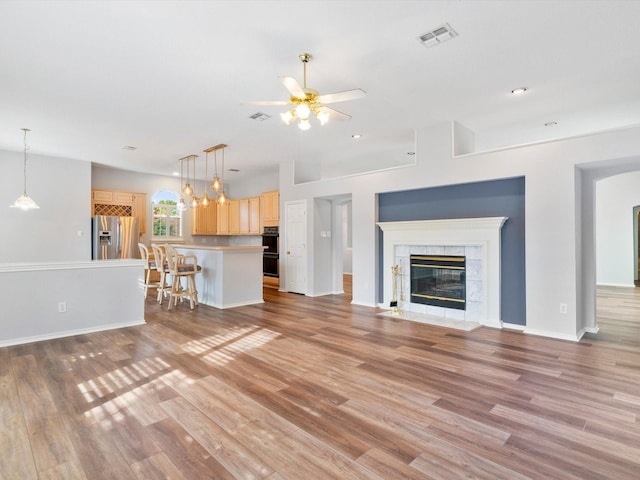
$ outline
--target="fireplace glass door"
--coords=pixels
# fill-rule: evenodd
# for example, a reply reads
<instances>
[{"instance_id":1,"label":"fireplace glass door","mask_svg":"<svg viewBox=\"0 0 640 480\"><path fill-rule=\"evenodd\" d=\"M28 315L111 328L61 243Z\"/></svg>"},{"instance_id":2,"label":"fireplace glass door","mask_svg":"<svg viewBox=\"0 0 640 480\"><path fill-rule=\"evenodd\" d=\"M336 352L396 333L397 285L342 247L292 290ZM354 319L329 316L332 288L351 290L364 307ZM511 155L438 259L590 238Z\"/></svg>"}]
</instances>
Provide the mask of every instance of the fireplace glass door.
<instances>
[{"instance_id":1,"label":"fireplace glass door","mask_svg":"<svg viewBox=\"0 0 640 480\"><path fill-rule=\"evenodd\" d=\"M465 256L429 255L410 255L411 266L410 273L411 295L411 302L461 310L465 310L466 300L466 279L465 275L466 261Z\"/></svg>"}]
</instances>

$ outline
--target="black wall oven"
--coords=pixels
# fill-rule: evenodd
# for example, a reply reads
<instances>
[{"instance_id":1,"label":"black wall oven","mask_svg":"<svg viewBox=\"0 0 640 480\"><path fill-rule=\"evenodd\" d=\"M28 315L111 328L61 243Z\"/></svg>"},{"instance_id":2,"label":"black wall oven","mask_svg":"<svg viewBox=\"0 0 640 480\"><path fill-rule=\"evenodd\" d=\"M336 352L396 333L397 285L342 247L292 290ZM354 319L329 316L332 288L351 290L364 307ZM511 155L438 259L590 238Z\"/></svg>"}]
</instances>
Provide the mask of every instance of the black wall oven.
<instances>
[{"instance_id":1,"label":"black wall oven","mask_svg":"<svg viewBox=\"0 0 640 480\"><path fill-rule=\"evenodd\" d=\"M265 227L262 236L262 244L265 248L263 256L263 272L264 276L275 277L279 277L279 271L278 267L279 261L279 239L278 226L274 227Z\"/></svg>"}]
</instances>

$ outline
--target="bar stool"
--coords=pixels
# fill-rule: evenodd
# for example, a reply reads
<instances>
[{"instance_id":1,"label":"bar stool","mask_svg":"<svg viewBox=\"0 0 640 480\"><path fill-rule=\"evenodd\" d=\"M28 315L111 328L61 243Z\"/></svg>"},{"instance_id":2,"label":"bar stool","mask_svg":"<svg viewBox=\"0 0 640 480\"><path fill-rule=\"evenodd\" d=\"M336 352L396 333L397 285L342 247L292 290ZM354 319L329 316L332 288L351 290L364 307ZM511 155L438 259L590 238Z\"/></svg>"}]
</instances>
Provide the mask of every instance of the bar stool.
<instances>
[{"instance_id":1,"label":"bar stool","mask_svg":"<svg viewBox=\"0 0 640 480\"><path fill-rule=\"evenodd\" d=\"M141 255L141 259L145 260L144 275L144 297L147 298L148 291L149 287L154 288L159 288L159 282L150 282L151 274L152 270L156 270L156 265L155 260L156 259L152 258L146 245L142 243L138 243L139 250Z\"/></svg>"},{"instance_id":2,"label":"bar stool","mask_svg":"<svg viewBox=\"0 0 640 480\"><path fill-rule=\"evenodd\" d=\"M198 293L195 284L195 275L201 271L201 267L197 263L197 257L194 255L180 255L174 247L169 244L165 245L166 257L169 273L172 277L172 284L170 292L169 304L168 308L170 309L177 304L178 299L182 302L185 298L189 298L190 304L190 309L194 310L194 305L198 305ZM182 286L182 278L185 278L187 284L186 289Z\"/></svg>"},{"instance_id":3,"label":"bar stool","mask_svg":"<svg viewBox=\"0 0 640 480\"><path fill-rule=\"evenodd\" d=\"M154 254L156 269L159 274L159 280L157 290L158 294L156 299L161 306L164 297L168 297L170 293L171 285L168 284L167 277L169 273L164 246L156 244L151 244L152 249Z\"/></svg>"}]
</instances>

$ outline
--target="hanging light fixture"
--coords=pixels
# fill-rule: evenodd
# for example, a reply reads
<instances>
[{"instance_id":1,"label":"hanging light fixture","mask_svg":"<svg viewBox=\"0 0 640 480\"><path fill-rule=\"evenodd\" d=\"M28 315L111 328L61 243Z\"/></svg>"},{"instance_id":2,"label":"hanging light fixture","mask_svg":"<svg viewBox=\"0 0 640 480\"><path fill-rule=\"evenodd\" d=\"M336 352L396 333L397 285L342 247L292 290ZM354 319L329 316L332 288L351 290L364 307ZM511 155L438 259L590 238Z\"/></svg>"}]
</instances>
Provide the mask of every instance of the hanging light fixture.
<instances>
[{"instance_id":1,"label":"hanging light fixture","mask_svg":"<svg viewBox=\"0 0 640 480\"><path fill-rule=\"evenodd\" d=\"M182 193L186 196L190 196L193 194L193 190L190 184L189 183L189 161L192 156L189 156L184 158L187 162L187 178L186 182L187 182L182 191Z\"/></svg>"},{"instance_id":2,"label":"hanging light fixture","mask_svg":"<svg viewBox=\"0 0 640 480\"><path fill-rule=\"evenodd\" d=\"M225 146L222 146L222 165L220 183L220 191L216 199L217 203L219 204L223 204L226 202L227 198L225 194L224 187L224 179L223 181L224 173L224 150L227 145L223 145Z\"/></svg>"},{"instance_id":3,"label":"hanging light fixture","mask_svg":"<svg viewBox=\"0 0 640 480\"><path fill-rule=\"evenodd\" d=\"M209 206L210 202L210 200L208 196L207 191L208 186L206 180L208 177L208 153L205 149L206 154L205 159L205 176L204 193L200 201L201 206L205 207L205 208Z\"/></svg>"},{"instance_id":4,"label":"hanging light fixture","mask_svg":"<svg viewBox=\"0 0 640 480\"><path fill-rule=\"evenodd\" d=\"M183 211L185 211L187 207L184 200L183 191L183 166L184 158L183 158L179 160L180 164L180 197L178 202L176 206L178 210Z\"/></svg>"},{"instance_id":5,"label":"hanging light fixture","mask_svg":"<svg viewBox=\"0 0 640 480\"><path fill-rule=\"evenodd\" d=\"M27 152L28 148L27 143L27 133L31 130L27 128L22 128L24 135L24 155L23 170L24 174L23 193L21 196L16 199L14 203L10 205L10 208L18 208L22 210L27 210L38 209L40 208L37 204L27 193Z\"/></svg>"},{"instance_id":6,"label":"hanging light fixture","mask_svg":"<svg viewBox=\"0 0 640 480\"><path fill-rule=\"evenodd\" d=\"M193 209L198 207L200 203L200 199L196 196L195 191L194 189L189 186L191 191L192 199L190 205ZM195 161L197 157L197 155L191 155L187 158L193 160L193 182L195 187L196 178L195 180L196 172L196 165Z\"/></svg>"},{"instance_id":7,"label":"hanging light fixture","mask_svg":"<svg viewBox=\"0 0 640 480\"><path fill-rule=\"evenodd\" d=\"M224 168L224 149L228 146L225 144L220 144L204 150L207 154L213 152L214 154L214 160L215 170L213 178L210 185L212 190L217 193L216 200L217 203L226 203L227 198L224 192L223 176ZM218 175L217 160L217 151L222 149L222 169L220 175Z\"/></svg>"},{"instance_id":8,"label":"hanging light fixture","mask_svg":"<svg viewBox=\"0 0 640 480\"><path fill-rule=\"evenodd\" d=\"M219 192L222 186L222 184L219 175L218 177L217 160L217 149L212 151L214 151L214 165L215 169L214 176L211 183L211 187L214 192ZM211 147L214 148L216 147Z\"/></svg>"}]
</instances>

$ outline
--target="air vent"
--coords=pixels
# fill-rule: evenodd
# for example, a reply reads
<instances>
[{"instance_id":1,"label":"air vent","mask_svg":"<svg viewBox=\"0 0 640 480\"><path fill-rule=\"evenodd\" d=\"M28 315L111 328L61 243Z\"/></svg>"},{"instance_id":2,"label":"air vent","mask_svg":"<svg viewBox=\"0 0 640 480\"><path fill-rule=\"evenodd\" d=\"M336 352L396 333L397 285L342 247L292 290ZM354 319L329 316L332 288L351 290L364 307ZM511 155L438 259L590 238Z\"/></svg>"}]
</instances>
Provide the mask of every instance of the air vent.
<instances>
[{"instance_id":1,"label":"air vent","mask_svg":"<svg viewBox=\"0 0 640 480\"><path fill-rule=\"evenodd\" d=\"M267 120L267 119L271 118L271 116L261 112L258 112L248 117L254 120L261 121Z\"/></svg>"},{"instance_id":2,"label":"air vent","mask_svg":"<svg viewBox=\"0 0 640 480\"><path fill-rule=\"evenodd\" d=\"M427 47L431 47L439 44L445 41L449 40L458 36L457 32L448 24L446 22L445 24L437 28L418 37L421 42Z\"/></svg>"}]
</instances>

